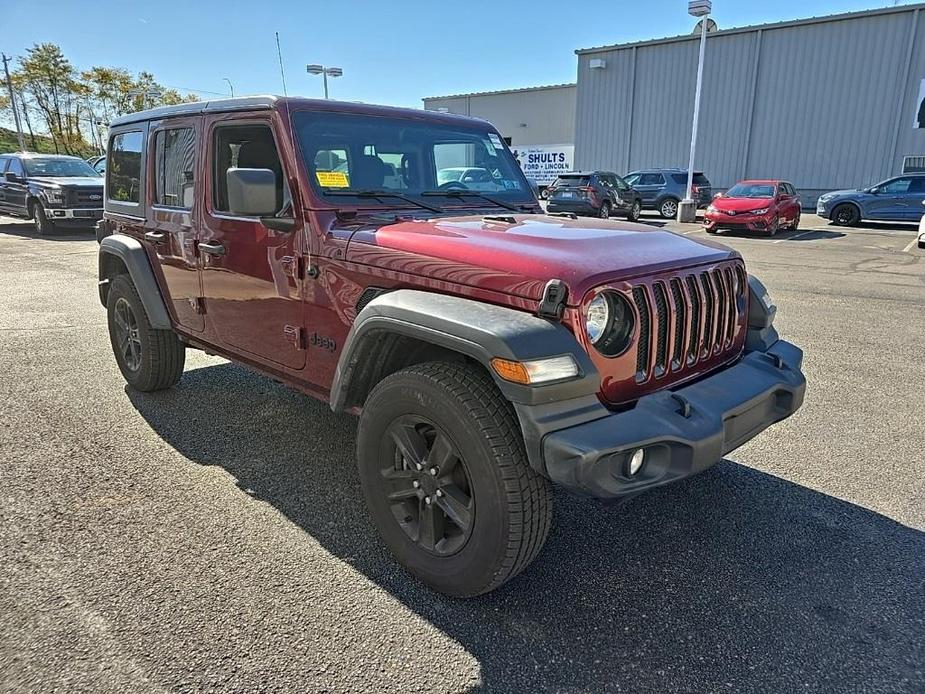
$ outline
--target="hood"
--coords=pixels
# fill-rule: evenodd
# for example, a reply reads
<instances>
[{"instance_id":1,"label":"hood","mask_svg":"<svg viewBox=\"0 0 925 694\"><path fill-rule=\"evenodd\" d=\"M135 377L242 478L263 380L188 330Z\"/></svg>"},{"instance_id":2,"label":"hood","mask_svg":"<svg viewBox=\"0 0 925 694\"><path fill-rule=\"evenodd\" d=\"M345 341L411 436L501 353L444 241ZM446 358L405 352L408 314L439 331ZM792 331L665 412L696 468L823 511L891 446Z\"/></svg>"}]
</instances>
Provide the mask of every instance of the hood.
<instances>
[{"instance_id":1,"label":"hood","mask_svg":"<svg viewBox=\"0 0 925 694\"><path fill-rule=\"evenodd\" d=\"M712 204L716 209L723 210L729 210L739 212L745 212L770 207L774 202L773 198L736 198L722 197L713 200Z\"/></svg>"},{"instance_id":2,"label":"hood","mask_svg":"<svg viewBox=\"0 0 925 694\"><path fill-rule=\"evenodd\" d=\"M104 179L101 177L43 177L31 177L28 179L30 183L34 183L39 185L63 187L102 187Z\"/></svg>"},{"instance_id":3,"label":"hood","mask_svg":"<svg viewBox=\"0 0 925 694\"><path fill-rule=\"evenodd\" d=\"M645 225L595 219L577 220L534 214L495 217L467 216L411 220L358 230L351 237L346 254L348 260L448 282L517 295L534 300L540 298L547 281L561 278L569 288L568 305L577 305L588 290L605 282L624 280L665 270L716 262L738 256L735 251L711 241L697 240Z\"/></svg>"},{"instance_id":4,"label":"hood","mask_svg":"<svg viewBox=\"0 0 925 694\"><path fill-rule=\"evenodd\" d=\"M852 196L865 192L865 189L847 189L827 192L820 196L827 199L844 196Z\"/></svg>"}]
</instances>

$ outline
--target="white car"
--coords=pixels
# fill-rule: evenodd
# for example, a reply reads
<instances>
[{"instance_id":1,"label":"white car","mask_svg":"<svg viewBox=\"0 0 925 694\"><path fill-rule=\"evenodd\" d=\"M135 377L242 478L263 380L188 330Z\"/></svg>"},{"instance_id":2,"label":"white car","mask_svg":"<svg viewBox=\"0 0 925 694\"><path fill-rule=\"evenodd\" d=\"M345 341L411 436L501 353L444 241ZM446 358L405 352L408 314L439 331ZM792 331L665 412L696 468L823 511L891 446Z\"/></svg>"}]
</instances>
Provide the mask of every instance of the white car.
<instances>
[{"instance_id":1,"label":"white car","mask_svg":"<svg viewBox=\"0 0 925 694\"><path fill-rule=\"evenodd\" d=\"M920 220L918 230L918 247L925 249L925 213ZM922 203L925 205L925 202Z\"/></svg>"}]
</instances>

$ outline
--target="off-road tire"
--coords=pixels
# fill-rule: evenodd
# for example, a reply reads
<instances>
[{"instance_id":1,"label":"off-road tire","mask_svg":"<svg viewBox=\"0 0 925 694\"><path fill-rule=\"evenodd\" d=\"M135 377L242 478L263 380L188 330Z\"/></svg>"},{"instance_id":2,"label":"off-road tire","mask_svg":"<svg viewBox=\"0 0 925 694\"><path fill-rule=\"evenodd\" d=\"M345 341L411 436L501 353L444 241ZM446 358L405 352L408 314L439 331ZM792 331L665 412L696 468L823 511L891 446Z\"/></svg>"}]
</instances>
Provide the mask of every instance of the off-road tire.
<instances>
[{"instance_id":1,"label":"off-road tire","mask_svg":"<svg viewBox=\"0 0 925 694\"><path fill-rule=\"evenodd\" d=\"M601 219L609 219L611 215L611 207L609 201L603 201L598 211L598 217Z\"/></svg>"},{"instance_id":2,"label":"off-road tire","mask_svg":"<svg viewBox=\"0 0 925 694\"><path fill-rule=\"evenodd\" d=\"M128 275L121 274L112 279L107 300L107 312L110 340L117 363L127 383L135 389L144 392L167 389L179 382L183 372L185 360L185 348L172 330L160 330L152 328L137 290ZM119 342L119 328L116 316L119 300L126 302L132 313L137 326L137 342L140 346L140 359L137 368L132 368Z\"/></svg>"},{"instance_id":3,"label":"off-road tire","mask_svg":"<svg viewBox=\"0 0 925 694\"><path fill-rule=\"evenodd\" d=\"M46 216L42 203L36 202L32 206L32 216L35 228L39 236L49 236L54 234L55 230L55 224Z\"/></svg>"},{"instance_id":4,"label":"off-road tire","mask_svg":"<svg viewBox=\"0 0 925 694\"><path fill-rule=\"evenodd\" d=\"M667 198L659 203L658 208L659 214L666 219L673 219L677 216L678 210L678 201L673 198Z\"/></svg>"},{"instance_id":5,"label":"off-road tire","mask_svg":"<svg viewBox=\"0 0 925 694\"><path fill-rule=\"evenodd\" d=\"M358 467L368 509L386 545L402 565L431 588L454 597L471 597L493 590L523 571L541 551L551 524L552 502L549 483L529 466L513 407L505 400L488 374L476 366L451 362L429 362L409 367L384 379L373 390L365 402L358 429ZM410 417L424 417L455 446L470 482L473 507L471 533L463 546L449 556L435 556L414 541L400 524L388 498L383 471L395 465L397 447L386 433L395 422Z\"/></svg>"},{"instance_id":6,"label":"off-road tire","mask_svg":"<svg viewBox=\"0 0 925 694\"><path fill-rule=\"evenodd\" d=\"M832 211L830 219L835 225L842 226L856 226L860 220L860 215L856 206L850 203L843 203L836 206Z\"/></svg>"}]
</instances>

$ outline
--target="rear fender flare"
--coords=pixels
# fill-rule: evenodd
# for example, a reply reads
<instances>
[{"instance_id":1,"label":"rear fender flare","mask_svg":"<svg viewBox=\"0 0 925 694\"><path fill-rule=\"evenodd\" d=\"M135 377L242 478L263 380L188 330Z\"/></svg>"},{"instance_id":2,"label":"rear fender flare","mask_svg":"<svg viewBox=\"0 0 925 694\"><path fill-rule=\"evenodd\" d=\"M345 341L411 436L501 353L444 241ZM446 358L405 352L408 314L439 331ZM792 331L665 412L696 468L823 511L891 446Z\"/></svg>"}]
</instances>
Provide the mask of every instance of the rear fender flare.
<instances>
[{"instance_id":1,"label":"rear fender flare","mask_svg":"<svg viewBox=\"0 0 925 694\"><path fill-rule=\"evenodd\" d=\"M114 234L100 240L99 261L100 299L104 306L106 305L104 288L110 279L106 272L107 256L114 256L120 260L127 270L143 304L152 328L160 330L168 330L172 328L166 305L159 289L145 249L139 241L127 235L121 234Z\"/></svg>"}]
</instances>

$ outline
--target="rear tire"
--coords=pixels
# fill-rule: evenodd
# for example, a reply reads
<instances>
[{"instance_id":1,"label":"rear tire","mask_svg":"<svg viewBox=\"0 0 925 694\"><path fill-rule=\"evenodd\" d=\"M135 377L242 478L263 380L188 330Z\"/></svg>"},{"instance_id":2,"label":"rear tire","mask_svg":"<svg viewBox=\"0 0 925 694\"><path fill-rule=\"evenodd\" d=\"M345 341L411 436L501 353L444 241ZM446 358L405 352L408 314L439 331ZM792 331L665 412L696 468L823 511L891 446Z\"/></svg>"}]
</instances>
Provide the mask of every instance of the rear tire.
<instances>
[{"instance_id":1,"label":"rear tire","mask_svg":"<svg viewBox=\"0 0 925 694\"><path fill-rule=\"evenodd\" d=\"M669 198L662 201L658 206L658 210L661 216L666 219L675 219L678 213L678 201L672 198Z\"/></svg>"},{"instance_id":2,"label":"rear tire","mask_svg":"<svg viewBox=\"0 0 925 694\"><path fill-rule=\"evenodd\" d=\"M36 231L39 236L49 236L55 233L55 226L53 222L47 218L43 207L41 203L35 202L32 207L32 215Z\"/></svg>"},{"instance_id":3,"label":"rear tire","mask_svg":"<svg viewBox=\"0 0 925 694\"><path fill-rule=\"evenodd\" d=\"M842 226L856 226L860 220L860 215L857 208L853 204L847 203L843 203L834 208L831 215L831 220L835 225Z\"/></svg>"},{"instance_id":4,"label":"rear tire","mask_svg":"<svg viewBox=\"0 0 925 694\"><path fill-rule=\"evenodd\" d=\"M491 591L517 575L533 561L544 544L551 522L552 501L548 482L529 466L513 407L502 396L489 375L477 367L461 363L431 362L409 367L382 380L367 398L359 423L357 450L359 473L370 514L389 550L412 574L436 590L455 597L470 597Z\"/></svg>"},{"instance_id":5,"label":"rear tire","mask_svg":"<svg viewBox=\"0 0 925 694\"><path fill-rule=\"evenodd\" d=\"M796 217L792 223L791 224L790 229L793 231L797 231L799 228L801 220L801 215L799 212Z\"/></svg>"},{"instance_id":6,"label":"rear tire","mask_svg":"<svg viewBox=\"0 0 925 694\"><path fill-rule=\"evenodd\" d=\"M603 201L599 209L598 214L599 219L610 219L610 203L607 201Z\"/></svg>"},{"instance_id":7,"label":"rear tire","mask_svg":"<svg viewBox=\"0 0 925 694\"><path fill-rule=\"evenodd\" d=\"M144 392L166 389L176 384L182 376L185 360L185 348L172 330L158 330L152 328L137 291L129 276L121 273L112 280L107 300L108 324L111 344L118 365L127 383L135 389Z\"/></svg>"}]
</instances>

